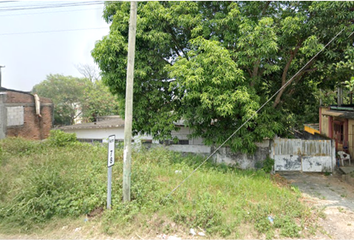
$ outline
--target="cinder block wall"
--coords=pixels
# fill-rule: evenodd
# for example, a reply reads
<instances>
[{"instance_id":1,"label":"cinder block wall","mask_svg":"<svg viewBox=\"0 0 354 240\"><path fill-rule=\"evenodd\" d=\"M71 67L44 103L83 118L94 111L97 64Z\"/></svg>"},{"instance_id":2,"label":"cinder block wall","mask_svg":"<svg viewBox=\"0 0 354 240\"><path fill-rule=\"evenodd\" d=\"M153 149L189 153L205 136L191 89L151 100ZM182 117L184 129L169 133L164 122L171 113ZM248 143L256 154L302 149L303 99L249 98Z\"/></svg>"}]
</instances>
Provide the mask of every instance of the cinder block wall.
<instances>
[{"instance_id":1,"label":"cinder block wall","mask_svg":"<svg viewBox=\"0 0 354 240\"><path fill-rule=\"evenodd\" d=\"M40 98L40 110L42 117L38 117L36 114L34 97L32 94L13 91L7 91L6 101L5 105L7 110L7 123L6 136L9 137L17 137L17 136L29 139L39 140L47 138L50 130L52 126L53 116L53 104L51 100L47 98Z\"/></svg>"}]
</instances>

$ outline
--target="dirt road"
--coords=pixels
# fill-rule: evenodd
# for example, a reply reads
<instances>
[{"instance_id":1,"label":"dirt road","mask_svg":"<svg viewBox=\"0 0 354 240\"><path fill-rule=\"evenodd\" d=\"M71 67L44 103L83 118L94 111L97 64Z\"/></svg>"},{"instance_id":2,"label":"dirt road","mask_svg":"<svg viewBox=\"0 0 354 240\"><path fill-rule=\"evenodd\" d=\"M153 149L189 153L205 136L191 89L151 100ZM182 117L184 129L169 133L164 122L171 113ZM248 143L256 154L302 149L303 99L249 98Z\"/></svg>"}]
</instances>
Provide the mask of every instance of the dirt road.
<instances>
[{"instance_id":1,"label":"dirt road","mask_svg":"<svg viewBox=\"0 0 354 240\"><path fill-rule=\"evenodd\" d=\"M325 215L324 218L319 218L318 224L322 230L317 233L312 239L354 239L354 187L343 181L339 173L327 176L321 173L296 173L282 173L281 175L287 179L292 185L297 186L302 193L307 203L317 208L322 209Z\"/></svg>"}]
</instances>

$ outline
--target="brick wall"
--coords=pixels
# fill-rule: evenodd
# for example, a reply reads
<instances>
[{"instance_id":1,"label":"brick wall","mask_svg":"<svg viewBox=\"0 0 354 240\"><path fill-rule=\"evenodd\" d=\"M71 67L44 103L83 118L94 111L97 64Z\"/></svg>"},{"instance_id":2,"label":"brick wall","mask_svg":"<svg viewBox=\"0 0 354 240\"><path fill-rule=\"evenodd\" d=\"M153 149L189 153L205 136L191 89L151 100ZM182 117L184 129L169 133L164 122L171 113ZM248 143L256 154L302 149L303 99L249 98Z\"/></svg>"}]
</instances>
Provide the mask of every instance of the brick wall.
<instances>
[{"instance_id":1,"label":"brick wall","mask_svg":"<svg viewBox=\"0 0 354 240\"><path fill-rule=\"evenodd\" d=\"M7 112L7 123L6 136L10 137L12 136L17 137L17 136L29 139L39 140L47 138L50 130L52 126L53 114L53 104L51 100L47 98L40 98L40 112L42 117L36 116L35 106L35 102L34 97L32 94L16 91L6 90L6 100L5 104Z\"/></svg>"}]
</instances>

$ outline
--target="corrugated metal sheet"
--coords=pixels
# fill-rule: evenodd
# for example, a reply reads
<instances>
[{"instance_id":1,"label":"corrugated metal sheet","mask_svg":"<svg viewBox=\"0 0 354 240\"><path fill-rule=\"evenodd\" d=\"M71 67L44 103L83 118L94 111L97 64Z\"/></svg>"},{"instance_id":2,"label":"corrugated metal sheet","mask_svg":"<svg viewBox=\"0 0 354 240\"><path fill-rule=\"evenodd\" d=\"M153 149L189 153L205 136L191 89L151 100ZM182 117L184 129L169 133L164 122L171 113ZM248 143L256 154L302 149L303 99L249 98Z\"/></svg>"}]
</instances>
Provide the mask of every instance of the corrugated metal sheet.
<instances>
[{"instance_id":1,"label":"corrugated metal sheet","mask_svg":"<svg viewBox=\"0 0 354 240\"><path fill-rule=\"evenodd\" d=\"M334 149L333 145L330 140L312 140L290 139L275 139L273 142L272 151L275 162L275 171L296 171L313 172L317 172L332 171L333 167L334 159Z\"/></svg>"}]
</instances>

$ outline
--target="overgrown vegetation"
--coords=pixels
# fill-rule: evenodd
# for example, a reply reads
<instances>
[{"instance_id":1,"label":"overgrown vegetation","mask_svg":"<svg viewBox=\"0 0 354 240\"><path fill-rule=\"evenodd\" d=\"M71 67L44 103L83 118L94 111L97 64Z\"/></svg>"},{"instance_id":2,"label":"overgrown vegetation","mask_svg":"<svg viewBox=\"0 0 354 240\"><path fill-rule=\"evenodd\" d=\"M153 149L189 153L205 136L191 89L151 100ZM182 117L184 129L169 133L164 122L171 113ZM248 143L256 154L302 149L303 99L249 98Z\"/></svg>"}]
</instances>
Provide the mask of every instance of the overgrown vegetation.
<instances>
[{"instance_id":1,"label":"overgrown vegetation","mask_svg":"<svg viewBox=\"0 0 354 240\"><path fill-rule=\"evenodd\" d=\"M175 192L168 197L172 189L194 170L193 169L204 159L196 155L183 157L179 154L158 148L133 152L132 181L131 193L132 201L128 204L122 204L122 149L116 151L116 163L113 168L112 210L101 213L101 209L105 209L107 176L107 151L105 147L73 142L63 145L61 140L69 137L56 135L55 142L52 136L48 141L36 142L16 138L0 140L0 232L31 232L46 225L53 219L77 218L86 214L91 217L99 212L94 219L101 222L102 232L122 237L131 237L138 228L145 236L156 237L157 232L163 234L180 234L181 230L187 234L190 228L203 229L209 237L241 238L246 234L244 226L248 226L247 234L257 237L263 235L268 238L281 237L298 237L305 236L305 227L313 230L309 209L299 201L300 193L284 185L280 186L272 177L263 170L253 171L243 171L222 165L205 164Z\"/></svg>"},{"instance_id":2,"label":"overgrown vegetation","mask_svg":"<svg viewBox=\"0 0 354 240\"><path fill-rule=\"evenodd\" d=\"M304 123L318 122L318 105L321 99L324 105L336 103L335 92L337 86L353 77L354 62L353 35L354 1L326 1L148 1L139 3L137 9L137 19L136 46L134 82L134 116L133 131L149 134L160 140L173 139L171 131L179 129L172 123L183 119L190 132L192 137L202 137L207 145L219 145L248 119L253 116L226 144L234 151L252 152L256 150L255 143L274 136L285 137L292 135L293 129L302 129ZM121 1L106 2L103 14L105 20L110 26L110 33L97 42L91 54L101 70L102 80L118 98L120 115L124 117L124 108L126 88L125 82L126 76L130 3ZM354 84L349 83L349 89L342 94L352 96ZM271 101L258 111L267 100ZM273 94L277 95L271 100Z\"/></svg>"}]
</instances>

